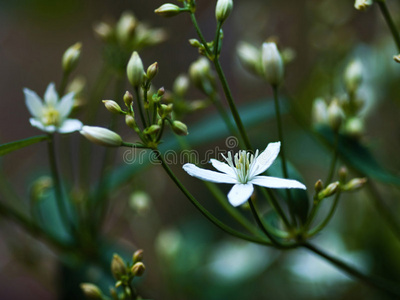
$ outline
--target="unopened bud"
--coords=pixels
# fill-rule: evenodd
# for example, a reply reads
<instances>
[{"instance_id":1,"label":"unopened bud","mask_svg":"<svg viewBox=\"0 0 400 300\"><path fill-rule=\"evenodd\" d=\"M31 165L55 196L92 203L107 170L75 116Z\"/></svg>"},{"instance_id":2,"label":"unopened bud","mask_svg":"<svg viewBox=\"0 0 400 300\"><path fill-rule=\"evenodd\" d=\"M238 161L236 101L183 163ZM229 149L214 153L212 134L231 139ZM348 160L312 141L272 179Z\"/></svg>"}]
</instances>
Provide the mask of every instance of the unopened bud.
<instances>
[{"instance_id":1,"label":"unopened bud","mask_svg":"<svg viewBox=\"0 0 400 300\"><path fill-rule=\"evenodd\" d=\"M134 276L138 276L139 277L143 275L145 271L145 266L142 262L138 262L136 263L132 266L131 271L132 272Z\"/></svg>"},{"instance_id":2,"label":"unopened bud","mask_svg":"<svg viewBox=\"0 0 400 300\"><path fill-rule=\"evenodd\" d=\"M367 178L354 178L344 185L342 188L343 191L355 191L362 188L366 183L367 182Z\"/></svg>"},{"instance_id":3,"label":"unopened bud","mask_svg":"<svg viewBox=\"0 0 400 300\"><path fill-rule=\"evenodd\" d=\"M122 275L125 275L127 271L126 266L123 260L118 254L114 254L113 257L111 264L111 271L115 279L118 280L120 279Z\"/></svg>"},{"instance_id":4,"label":"unopened bud","mask_svg":"<svg viewBox=\"0 0 400 300\"><path fill-rule=\"evenodd\" d=\"M158 89L157 94L158 97L162 97L165 93L165 89L166 88L162 87Z\"/></svg>"},{"instance_id":5,"label":"unopened bud","mask_svg":"<svg viewBox=\"0 0 400 300\"><path fill-rule=\"evenodd\" d=\"M179 95L177 96L183 97L186 93L189 87L189 77L184 74L180 74L175 80L173 86L173 90L174 94Z\"/></svg>"},{"instance_id":6,"label":"unopened bud","mask_svg":"<svg viewBox=\"0 0 400 300\"><path fill-rule=\"evenodd\" d=\"M80 286L85 297L90 300L102 300L103 298L101 290L95 285L90 283L81 283Z\"/></svg>"},{"instance_id":7,"label":"unopened bud","mask_svg":"<svg viewBox=\"0 0 400 300\"><path fill-rule=\"evenodd\" d=\"M129 114L128 113L125 117L125 122L127 126L133 129L136 129L137 125L135 120L133 116Z\"/></svg>"},{"instance_id":8,"label":"unopened bud","mask_svg":"<svg viewBox=\"0 0 400 300\"><path fill-rule=\"evenodd\" d=\"M149 127L145 128L143 131L144 134L148 134L149 135L158 133L161 129L162 128L158 125L154 124Z\"/></svg>"},{"instance_id":9,"label":"unopened bud","mask_svg":"<svg viewBox=\"0 0 400 300\"><path fill-rule=\"evenodd\" d=\"M62 59L62 65L64 72L68 73L74 70L78 63L81 52L82 43L76 43L67 49L64 53Z\"/></svg>"},{"instance_id":10,"label":"unopened bud","mask_svg":"<svg viewBox=\"0 0 400 300\"><path fill-rule=\"evenodd\" d=\"M179 121L173 121L172 124L172 129L176 135L184 136L188 135L188 131L187 126L183 123Z\"/></svg>"},{"instance_id":11,"label":"unopened bud","mask_svg":"<svg viewBox=\"0 0 400 300\"><path fill-rule=\"evenodd\" d=\"M231 12L233 8L233 1L231 0L218 0L216 6L215 14L217 21L221 22L221 23L225 21L227 19Z\"/></svg>"},{"instance_id":12,"label":"unopened bud","mask_svg":"<svg viewBox=\"0 0 400 300\"><path fill-rule=\"evenodd\" d=\"M117 147L121 146L122 142L122 138L116 133L108 129L102 127L92 126L83 126L80 132L83 136L84 136L90 141L94 143L102 146L111 147Z\"/></svg>"},{"instance_id":13,"label":"unopened bud","mask_svg":"<svg viewBox=\"0 0 400 300\"><path fill-rule=\"evenodd\" d=\"M123 43L124 44L128 43L131 39L134 33L135 29L138 24L138 22L134 15L130 12L124 12L121 16L117 24L116 25L116 35L119 41Z\"/></svg>"},{"instance_id":14,"label":"unopened bud","mask_svg":"<svg viewBox=\"0 0 400 300\"><path fill-rule=\"evenodd\" d=\"M351 118L346 121L344 131L345 129L346 134L347 134L353 137L360 137L364 131L364 124L362 119L357 117L353 117L355 118Z\"/></svg>"},{"instance_id":15,"label":"unopened bud","mask_svg":"<svg viewBox=\"0 0 400 300\"><path fill-rule=\"evenodd\" d=\"M151 199L148 193L147 193L143 191L136 191L131 194L129 203L131 208L138 214L141 215L145 215L150 209L151 203ZM160 128L162 128L158 125L154 125L152 126L157 126Z\"/></svg>"},{"instance_id":16,"label":"unopened bud","mask_svg":"<svg viewBox=\"0 0 400 300\"><path fill-rule=\"evenodd\" d=\"M328 108L328 120L329 124L333 130L338 131L345 117L344 113L337 100L335 98L330 104Z\"/></svg>"},{"instance_id":17,"label":"unopened bud","mask_svg":"<svg viewBox=\"0 0 400 300\"><path fill-rule=\"evenodd\" d=\"M128 63L127 70L127 74L129 81L133 87L140 87L143 81L144 77L144 70L142 61L139 55L136 51L134 51Z\"/></svg>"},{"instance_id":18,"label":"unopened bud","mask_svg":"<svg viewBox=\"0 0 400 300\"><path fill-rule=\"evenodd\" d=\"M264 72L264 75L268 83L274 86L278 86L282 82L284 73L284 67L282 58L276 45L274 42L265 42L262 46L262 64Z\"/></svg>"},{"instance_id":19,"label":"unopened bud","mask_svg":"<svg viewBox=\"0 0 400 300\"><path fill-rule=\"evenodd\" d=\"M196 48L202 48L203 46L204 45L197 40L198 39L189 39L189 41L190 45Z\"/></svg>"},{"instance_id":20,"label":"unopened bud","mask_svg":"<svg viewBox=\"0 0 400 300\"><path fill-rule=\"evenodd\" d=\"M356 0L354 6L357 10L361 10L363 11L367 9L367 8L373 4L373 0Z\"/></svg>"},{"instance_id":21,"label":"unopened bud","mask_svg":"<svg viewBox=\"0 0 400 300\"><path fill-rule=\"evenodd\" d=\"M358 89L362 81L363 69L362 63L358 60L353 60L347 67L345 71L344 78L347 91L353 93Z\"/></svg>"},{"instance_id":22,"label":"unopened bud","mask_svg":"<svg viewBox=\"0 0 400 300\"><path fill-rule=\"evenodd\" d=\"M394 62L400 63L400 54L399 54L395 56L393 56L393 59L396 61Z\"/></svg>"},{"instance_id":23,"label":"unopened bud","mask_svg":"<svg viewBox=\"0 0 400 300\"><path fill-rule=\"evenodd\" d=\"M157 75L158 71L158 63L156 62L154 63L148 67L146 75L148 80L149 81L150 81Z\"/></svg>"},{"instance_id":24,"label":"unopened bud","mask_svg":"<svg viewBox=\"0 0 400 300\"><path fill-rule=\"evenodd\" d=\"M328 110L327 105L324 99L320 98L318 98L314 100L312 108L312 117L314 124L318 125L323 124L328 124Z\"/></svg>"},{"instance_id":25,"label":"unopened bud","mask_svg":"<svg viewBox=\"0 0 400 300\"><path fill-rule=\"evenodd\" d=\"M180 7L174 4L168 3L166 3L161 6L154 11L156 14L165 17L172 17L177 15L183 11Z\"/></svg>"},{"instance_id":26,"label":"unopened bud","mask_svg":"<svg viewBox=\"0 0 400 300\"><path fill-rule=\"evenodd\" d=\"M111 26L103 22L102 22L95 24L93 27L93 29L95 33L101 40L105 42L109 41L113 34L113 30Z\"/></svg>"},{"instance_id":27,"label":"unopened bud","mask_svg":"<svg viewBox=\"0 0 400 300\"><path fill-rule=\"evenodd\" d=\"M346 178L348 174L348 172L347 168L343 166L343 167L340 168L338 173L339 177L339 181L342 183L345 182Z\"/></svg>"},{"instance_id":28,"label":"unopened bud","mask_svg":"<svg viewBox=\"0 0 400 300\"><path fill-rule=\"evenodd\" d=\"M191 80L195 86L207 94L211 93L211 89L214 89L213 75L211 73L211 68L210 63L208 59L204 57L201 57L190 65L189 70L189 75Z\"/></svg>"},{"instance_id":29,"label":"unopened bud","mask_svg":"<svg viewBox=\"0 0 400 300\"><path fill-rule=\"evenodd\" d=\"M318 199L321 200L325 198L329 197L336 193L339 187L339 182L336 182L329 184L327 187L318 194Z\"/></svg>"},{"instance_id":30,"label":"unopened bud","mask_svg":"<svg viewBox=\"0 0 400 300\"><path fill-rule=\"evenodd\" d=\"M318 180L315 184L315 191L317 194L323 190L323 184L322 180Z\"/></svg>"},{"instance_id":31,"label":"unopened bud","mask_svg":"<svg viewBox=\"0 0 400 300\"><path fill-rule=\"evenodd\" d=\"M133 98L132 94L128 91L126 91L123 98L125 104L128 109L130 109L133 102Z\"/></svg>"},{"instance_id":32,"label":"unopened bud","mask_svg":"<svg viewBox=\"0 0 400 300\"><path fill-rule=\"evenodd\" d=\"M101 101L103 102L107 110L112 113L117 114L122 114L124 113L119 105L115 101L111 100L105 100Z\"/></svg>"},{"instance_id":33,"label":"unopened bud","mask_svg":"<svg viewBox=\"0 0 400 300\"><path fill-rule=\"evenodd\" d=\"M240 42L238 46L236 51L239 59L243 66L249 71L255 74L256 75L263 75L263 71L261 69L261 52L255 47L248 43L244 42Z\"/></svg>"},{"instance_id":34,"label":"unopened bud","mask_svg":"<svg viewBox=\"0 0 400 300\"><path fill-rule=\"evenodd\" d=\"M141 249L140 249L136 251L135 252L133 255L133 259L132 257L133 263L139 262L143 260L143 255L144 251Z\"/></svg>"}]
</instances>

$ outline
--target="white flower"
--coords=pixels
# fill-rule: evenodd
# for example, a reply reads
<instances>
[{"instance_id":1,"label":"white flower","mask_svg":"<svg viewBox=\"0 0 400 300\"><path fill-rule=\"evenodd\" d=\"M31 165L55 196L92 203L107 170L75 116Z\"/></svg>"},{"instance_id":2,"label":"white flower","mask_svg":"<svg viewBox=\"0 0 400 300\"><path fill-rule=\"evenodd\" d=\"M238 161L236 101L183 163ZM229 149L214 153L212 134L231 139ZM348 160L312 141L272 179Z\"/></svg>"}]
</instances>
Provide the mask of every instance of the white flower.
<instances>
[{"instance_id":1,"label":"white flower","mask_svg":"<svg viewBox=\"0 0 400 300\"><path fill-rule=\"evenodd\" d=\"M63 133L68 133L80 130L82 126L81 120L73 119L69 119L67 118L71 111L74 103L74 93L68 93L59 100L59 97L56 91L54 83L50 83L48 86L44 95L44 101L33 91L27 88L24 88L26 106L33 117L30 120L31 125L38 128L43 131L50 133L56 132Z\"/></svg>"},{"instance_id":2,"label":"white flower","mask_svg":"<svg viewBox=\"0 0 400 300\"><path fill-rule=\"evenodd\" d=\"M267 147L262 153L258 155L258 149L254 155L245 151L240 151L234 156L229 152L227 157L223 156L227 163L224 163L214 159L210 161L215 168L222 173L199 168L192 164L188 163L183 166L183 169L190 175L200 179L217 183L235 184L228 194L228 199L231 204L236 207L246 202L252 194L254 189L253 185L257 185L269 188L293 188L306 189L305 185L295 180L285 179L267 176L259 176L263 173L270 167L277 157L280 150L280 142L269 143Z\"/></svg>"}]
</instances>

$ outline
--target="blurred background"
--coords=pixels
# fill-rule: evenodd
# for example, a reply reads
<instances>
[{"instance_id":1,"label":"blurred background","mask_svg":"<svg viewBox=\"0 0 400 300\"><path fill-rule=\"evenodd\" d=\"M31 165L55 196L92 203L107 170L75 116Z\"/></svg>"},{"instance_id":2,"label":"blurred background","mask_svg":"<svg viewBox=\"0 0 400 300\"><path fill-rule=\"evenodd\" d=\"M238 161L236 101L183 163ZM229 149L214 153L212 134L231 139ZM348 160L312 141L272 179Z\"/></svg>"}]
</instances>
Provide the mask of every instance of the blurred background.
<instances>
[{"instance_id":1,"label":"blurred background","mask_svg":"<svg viewBox=\"0 0 400 300\"><path fill-rule=\"evenodd\" d=\"M289 113L284 117L288 157L304 177L306 185L310 187L327 173L331 152L305 129L311 127L311 106L316 97L331 97L344 91L342 78L345 67L354 58L360 58L365 66L364 88L368 106L364 116L365 126L360 142L368 148L382 167L395 176L399 175L400 117L400 67L394 63L392 57L398 54L377 5L365 12L354 10L354 1L344 0L236 0L232 14L225 24L221 61L237 104L244 105L272 97L269 86L245 70L237 58L236 47L241 40L259 47L267 38L276 37L282 50L288 47L295 58L286 67L284 92L305 121L302 125ZM103 231L113 246L111 253L116 251L129 258L132 252L140 247L145 253L146 275L134 284L145 299L382 299L382 295L347 277L324 261L303 250L283 252L246 243L227 236L202 217L165 175L159 166L144 170L113 194ZM198 58L198 52L186 41L197 36L186 14L167 19L155 15L153 11L165 2L157 0L106 0L96 1L26 0L12 1L0 0L0 139L2 143L40 134L37 129L30 126L22 89L26 86L42 96L49 82L59 83L61 79L61 56L67 48L77 42L83 43L80 65L71 77L82 75L86 82L86 90L90 91L102 66L102 42L93 34L93 25L100 21L115 24L123 12L129 11L152 27L165 29L169 36L164 42L139 52L146 67L157 60L160 69L153 85L171 90L175 78L182 73L187 73L190 64ZM73 277L76 271L61 266L58 254L7 220L0 218L0 299L81 299L78 286L81 281L98 282L102 272L95 266L86 266L80 277ZM379 215L366 191L351 195L345 195L332 222L313 242L365 271L400 281L399 243ZM6 156L1 162L1 196L5 198L11 187L20 198L27 198L31 181L47 172L46 146L41 143ZM277 138L275 120L270 118L249 127L249 134L255 146L261 149ZM210 197L202 192L202 183L185 175L179 165L172 167L204 205L225 221L233 223ZM215 29L215 0L198 0L197 16L200 25L209 41L213 38ZM391 185L378 184L377 189L397 214L399 192ZM208 149L225 148L225 137L215 136L199 147L201 155ZM183 120L189 127L215 113L211 107L192 115ZM102 106L99 115L90 125L107 126L111 115ZM128 142L137 140L120 119L118 131ZM388 0L388 6L398 25L400 19L400 3ZM103 99L123 100L116 99L112 88L107 88L99 102ZM193 101L203 96L193 87L187 97ZM74 115L84 122L84 104ZM118 150L116 165L123 165L123 150ZM93 157L100 159L101 147L92 147ZM71 146L72 157L78 157L78 147ZM81 143L81 137L76 133L70 138L77 143ZM26 201L15 206L25 210L30 204ZM224 193L229 188L222 185Z\"/></svg>"}]
</instances>

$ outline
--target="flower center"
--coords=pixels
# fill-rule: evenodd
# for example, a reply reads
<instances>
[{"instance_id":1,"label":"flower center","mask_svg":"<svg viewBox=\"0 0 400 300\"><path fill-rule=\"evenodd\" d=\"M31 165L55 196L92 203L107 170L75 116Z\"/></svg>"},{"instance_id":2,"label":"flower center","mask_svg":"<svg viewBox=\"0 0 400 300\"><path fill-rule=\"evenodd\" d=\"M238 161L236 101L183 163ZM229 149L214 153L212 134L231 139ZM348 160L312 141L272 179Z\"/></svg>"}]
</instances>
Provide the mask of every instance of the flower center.
<instances>
[{"instance_id":1,"label":"flower center","mask_svg":"<svg viewBox=\"0 0 400 300\"><path fill-rule=\"evenodd\" d=\"M223 156L226 161L230 167L234 170L236 175L239 182L245 184L253 178L254 171L256 167L256 159L258 156L258 149L254 155L249 152L242 150L235 154L233 158L231 152L228 152L228 157Z\"/></svg>"},{"instance_id":2,"label":"flower center","mask_svg":"<svg viewBox=\"0 0 400 300\"><path fill-rule=\"evenodd\" d=\"M54 107L50 106L45 108L44 108L42 120L42 123L47 126L52 125L57 126L57 127L61 125L61 120L59 111L57 111Z\"/></svg>"}]
</instances>

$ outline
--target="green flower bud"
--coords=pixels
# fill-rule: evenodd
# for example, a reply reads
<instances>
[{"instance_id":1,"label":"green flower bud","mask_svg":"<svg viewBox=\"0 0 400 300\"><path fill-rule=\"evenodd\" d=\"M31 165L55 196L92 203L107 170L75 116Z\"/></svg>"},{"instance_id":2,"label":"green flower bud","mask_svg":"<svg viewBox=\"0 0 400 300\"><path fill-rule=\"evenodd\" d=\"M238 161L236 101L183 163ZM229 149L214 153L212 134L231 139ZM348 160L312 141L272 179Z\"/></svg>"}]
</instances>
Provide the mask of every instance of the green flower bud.
<instances>
[{"instance_id":1,"label":"green flower bud","mask_svg":"<svg viewBox=\"0 0 400 300\"><path fill-rule=\"evenodd\" d=\"M135 192L131 194L129 203L131 208L138 214L141 215L145 215L150 210L151 200L150 196L145 192L143 191L135 191ZM154 125L152 126L157 126L160 128L162 128L158 125Z\"/></svg>"},{"instance_id":2,"label":"green flower bud","mask_svg":"<svg viewBox=\"0 0 400 300\"><path fill-rule=\"evenodd\" d=\"M343 166L343 167L340 168L338 173L339 177L339 181L342 183L345 182L346 178L348 174L348 172L347 168Z\"/></svg>"},{"instance_id":3,"label":"green flower bud","mask_svg":"<svg viewBox=\"0 0 400 300\"><path fill-rule=\"evenodd\" d=\"M179 121L173 121L172 124L172 129L176 135L184 136L188 135L188 131L187 126L183 123Z\"/></svg>"},{"instance_id":4,"label":"green flower bud","mask_svg":"<svg viewBox=\"0 0 400 300\"><path fill-rule=\"evenodd\" d=\"M321 200L325 198L329 197L336 193L339 187L339 183L338 181L330 184L323 190L319 193L318 194L318 199Z\"/></svg>"},{"instance_id":5,"label":"green flower bud","mask_svg":"<svg viewBox=\"0 0 400 300\"><path fill-rule=\"evenodd\" d=\"M162 87L158 89L157 93L157 97L162 97L165 93L165 89L166 88Z\"/></svg>"},{"instance_id":6,"label":"green flower bud","mask_svg":"<svg viewBox=\"0 0 400 300\"><path fill-rule=\"evenodd\" d=\"M183 97L186 93L189 87L189 79L187 75L183 74L180 74L175 80L173 86L173 90L174 94L179 95L177 96Z\"/></svg>"},{"instance_id":7,"label":"green flower bud","mask_svg":"<svg viewBox=\"0 0 400 300\"><path fill-rule=\"evenodd\" d=\"M362 119L357 117L354 117L347 120L344 127L344 130L347 134L352 136L356 138L359 137L361 137L363 132L364 132L364 123Z\"/></svg>"},{"instance_id":8,"label":"green flower bud","mask_svg":"<svg viewBox=\"0 0 400 300\"><path fill-rule=\"evenodd\" d=\"M101 290L95 285L90 283L81 283L80 286L86 298L90 300L102 300L103 298Z\"/></svg>"},{"instance_id":9,"label":"green flower bud","mask_svg":"<svg viewBox=\"0 0 400 300\"><path fill-rule=\"evenodd\" d=\"M117 24L116 25L116 35L119 41L124 44L128 43L131 39L138 24L138 22L134 15L130 12L124 12L121 16Z\"/></svg>"},{"instance_id":10,"label":"green flower bud","mask_svg":"<svg viewBox=\"0 0 400 300\"><path fill-rule=\"evenodd\" d=\"M74 70L76 67L78 63L80 57L82 44L80 43L76 43L67 49L64 53L62 59L62 67L64 71L64 72L68 73Z\"/></svg>"},{"instance_id":11,"label":"green flower bud","mask_svg":"<svg viewBox=\"0 0 400 300\"><path fill-rule=\"evenodd\" d=\"M322 180L318 180L315 184L315 191L317 194L323 190L323 184Z\"/></svg>"},{"instance_id":12,"label":"green flower bud","mask_svg":"<svg viewBox=\"0 0 400 300\"><path fill-rule=\"evenodd\" d=\"M127 90L123 97L123 100L127 108L130 109L133 102L133 98L132 94L128 91Z\"/></svg>"},{"instance_id":13,"label":"green flower bud","mask_svg":"<svg viewBox=\"0 0 400 300\"><path fill-rule=\"evenodd\" d=\"M112 38L113 34L113 30L111 26L106 23L102 22L98 22L100 23L96 23L93 27L94 32L98 38L105 42L109 41Z\"/></svg>"},{"instance_id":14,"label":"green flower bud","mask_svg":"<svg viewBox=\"0 0 400 300\"><path fill-rule=\"evenodd\" d=\"M125 121L126 125L133 129L136 129L137 128L137 124L134 118L131 114L127 114L125 117Z\"/></svg>"},{"instance_id":15,"label":"green flower bud","mask_svg":"<svg viewBox=\"0 0 400 300\"><path fill-rule=\"evenodd\" d=\"M215 88L215 82L214 77L211 72L211 68L209 60L205 57L201 57L190 65L189 70L189 75L191 80L195 86L206 94L210 94Z\"/></svg>"},{"instance_id":16,"label":"green flower bud","mask_svg":"<svg viewBox=\"0 0 400 300\"><path fill-rule=\"evenodd\" d=\"M132 272L134 276L138 276L139 277L143 275L145 271L145 266L142 262L138 262L136 263L132 266L131 271Z\"/></svg>"},{"instance_id":17,"label":"green flower bud","mask_svg":"<svg viewBox=\"0 0 400 300\"><path fill-rule=\"evenodd\" d=\"M117 114L124 114L124 113L119 105L115 101L111 100L105 100L101 101L103 102L107 110L112 113Z\"/></svg>"},{"instance_id":18,"label":"green flower bud","mask_svg":"<svg viewBox=\"0 0 400 300\"><path fill-rule=\"evenodd\" d=\"M189 41L190 45L196 48L202 48L203 46L204 45L197 40L198 39L189 39Z\"/></svg>"},{"instance_id":19,"label":"green flower bud","mask_svg":"<svg viewBox=\"0 0 400 300\"><path fill-rule=\"evenodd\" d=\"M328 120L329 124L334 131L339 130L340 127L345 117L344 113L337 100L335 98L330 104L328 108Z\"/></svg>"},{"instance_id":20,"label":"green flower bud","mask_svg":"<svg viewBox=\"0 0 400 300\"><path fill-rule=\"evenodd\" d=\"M400 63L400 54L399 54L395 56L393 56L393 59L396 61L394 62Z\"/></svg>"},{"instance_id":21,"label":"green flower bud","mask_svg":"<svg viewBox=\"0 0 400 300\"><path fill-rule=\"evenodd\" d=\"M121 146L122 142L122 138L116 133L108 129L100 127L94 126L83 126L80 132L83 136L84 136L90 141L94 143L102 146L111 147L117 147Z\"/></svg>"},{"instance_id":22,"label":"green flower bud","mask_svg":"<svg viewBox=\"0 0 400 300\"><path fill-rule=\"evenodd\" d=\"M165 17L171 17L175 16L179 14L183 11L179 6L169 3L165 3L167 4L164 4L154 11L156 14Z\"/></svg>"},{"instance_id":23,"label":"green flower bud","mask_svg":"<svg viewBox=\"0 0 400 300\"><path fill-rule=\"evenodd\" d=\"M156 62L154 63L148 67L146 75L148 80L149 81L150 81L157 75L158 71L158 63Z\"/></svg>"},{"instance_id":24,"label":"green flower bud","mask_svg":"<svg viewBox=\"0 0 400 300\"><path fill-rule=\"evenodd\" d=\"M356 0L354 6L357 10L359 10L363 11L367 9L367 8L373 4L373 0Z\"/></svg>"},{"instance_id":25,"label":"green flower bud","mask_svg":"<svg viewBox=\"0 0 400 300\"><path fill-rule=\"evenodd\" d=\"M283 81L284 69L283 61L276 45L274 42L265 42L262 46L262 58L261 60L265 78L267 82L274 86L277 86Z\"/></svg>"},{"instance_id":26,"label":"green flower bud","mask_svg":"<svg viewBox=\"0 0 400 300\"><path fill-rule=\"evenodd\" d=\"M158 133L161 129L162 128L158 125L154 124L149 127L145 128L143 131L144 134L148 134L149 135Z\"/></svg>"},{"instance_id":27,"label":"green flower bud","mask_svg":"<svg viewBox=\"0 0 400 300\"><path fill-rule=\"evenodd\" d=\"M117 254L114 254L112 259L111 266L111 271L115 279L118 280L122 277L121 276L126 274L127 272L127 267L125 263L121 257Z\"/></svg>"},{"instance_id":28,"label":"green flower bud","mask_svg":"<svg viewBox=\"0 0 400 300\"><path fill-rule=\"evenodd\" d=\"M133 259L132 257L133 263L139 262L143 260L143 255L144 251L141 249L140 249L136 251L135 252L133 255Z\"/></svg>"},{"instance_id":29,"label":"green flower bud","mask_svg":"<svg viewBox=\"0 0 400 300\"><path fill-rule=\"evenodd\" d=\"M259 50L250 44L245 42L240 42L236 50L239 59L244 68L256 75L263 75L263 71L261 69L261 54Z\"/></svg>"},{"instance_id":30,"label":"green flower bud","mask_svg":"<svg viewBox=\"0 0 400 300\"><path fill-rule=\"evenodd\" d=\"M367 178L355 178L351 180L346 184L342 187L343 191L355 191L360 189L366 184L367 180Z\"/></svg>"},{"instance_id":31,"label":"green flower bud","mask_svg":"<svg viewBox=\"0 0 400 300\"><path fill-rule=\"evenodd\" d=\"M127 70L127 74L129 81L133 87L140 87L143 81L145 75L142 61L139 55L136 51L134 51L128 63Z\"/></svg>"},{"instance_id":32,"label":"green flower bud","mask_svg":"<svg viewBox=\"0 0 400 300\"><path fill-rule=\"evenodd\" d=\"M225 21L227 19L231 12L233 8L233 1L231 0L218 0L216 6L215 14L217 21L221 22L221 23Z\"/></svg>"},{"instance_id":33,"label":"green flower bud","mask_svg":"<svg viewBox=\"0 0 400 300\"><path fill-rule=\"evenodd\" d=\"M345 71L344 79L347 91L353 93L358 89L362 81L363 70L363 66L359 60L353 60L347 67Z\"/></svg>"},{"instance_id":34,"label":"green flower bud","mask_svg":"<svg viewBox=\"0 0 400 300\"><path fill-rule=\"evenodd\" d=\"M328 110L327 105L324 99L320 98L318 98L314 100L312 108L312 116L313 122L315 125L324 124L328 124Z\"/></svg>"}]
</instances>

